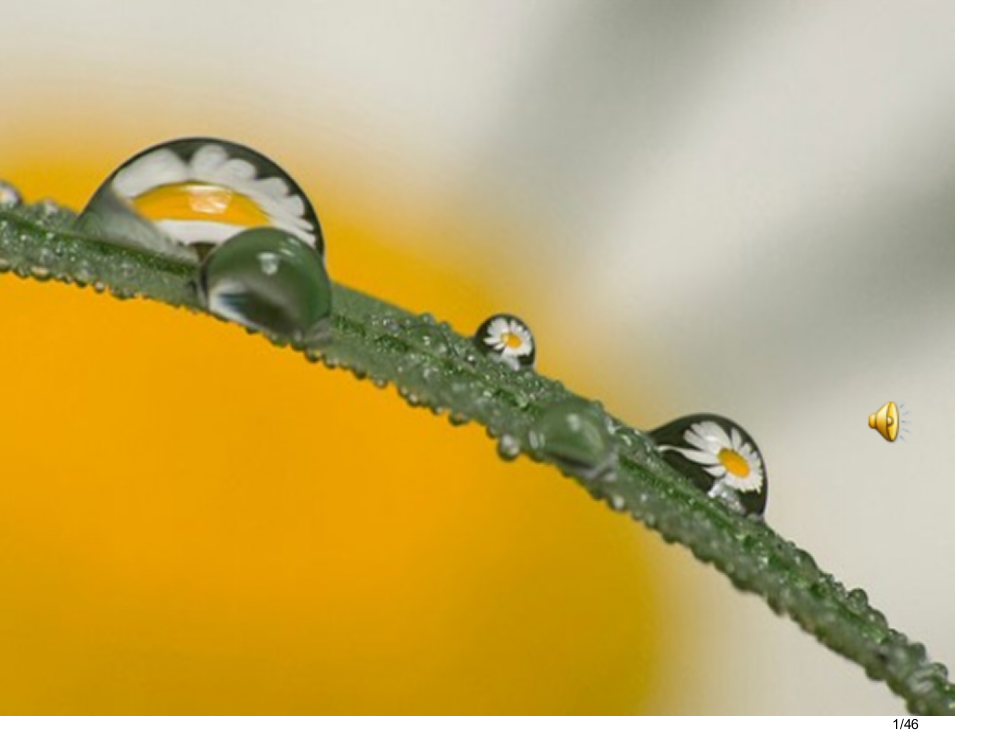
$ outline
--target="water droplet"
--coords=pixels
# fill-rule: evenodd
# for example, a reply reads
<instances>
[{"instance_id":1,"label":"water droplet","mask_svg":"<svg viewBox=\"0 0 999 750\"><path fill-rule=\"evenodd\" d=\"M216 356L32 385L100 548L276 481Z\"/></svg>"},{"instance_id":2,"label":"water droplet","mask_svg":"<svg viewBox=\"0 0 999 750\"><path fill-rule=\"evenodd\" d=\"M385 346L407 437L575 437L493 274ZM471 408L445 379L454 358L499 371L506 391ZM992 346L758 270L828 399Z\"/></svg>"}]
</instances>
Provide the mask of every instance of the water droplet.
<instances>
[{"instance_id":1,"label":"water droplet","mask_svg":"<svg viewBox=\"0 0 999 750\"><path fill-rule=\"evenodd\" d=\"M613 470L617 455L614 449L606 421L599 409L582 399L571 398L549 407L544 411L530 431L529 438L532 448L551 459L566 472L588 479L596 478Z\"/></svg>"},{"instance_id":2,"label":"water droplet","mask_svg":"<svg viewBox=\"0 0 999 750\"><path fill-rule=\"evenodd\" d=\"M866 593L863 589L858 588L850 591L848 597L849 602L854 606L858 608L866 608L868 605L868 597Z\"/></svg>"},{"instance_id":3,"label":"water droplet","mask_svg":"<svg viewBox=\"0 0 999 750\"><path fill-rule=\"evenodd\" d=\"M710 496L747 514L762 515L765 509L767 494L767 475L761 452L747 432L727 418L711 414L695 414L678 419L652 431L650 435L662 458Z\"/></svg>"},{"instance_id":4,"label":"water droplet","mask_svg":"<svg viewBox=\"0 0 999 750\"><path fill-rule=\"evenodd\" d=\"M521 453L521 445L519 440L513 436L504 434L499 438L497 446L498 452L501 458L510 461L514 460Z\"/></svg>"},{"instance_id":5,"label":"water droplet","mask_svg":"<svg viewBox=\"0 0 999 750\"><path fill-rule=\"evenodd\" d=\"M19 191L12 185L4 181L0 180L0 208L11 208L20 205L23 199Z\"/></svg>"},{"instance_id":6,"label":"water droplet","mask_svg":"<svg viewBox=\"0 0 999 750\"><path fill-rule=\"evenodd\" d=\"M114 171L96 192L76 222L79 230L111 241L191 261L203 260L210 250L244 230L272 226L293 235L322 257L324 248L321 230L311 203L294 180L270 159L247 147L224 140L207 138L186 138L158 144L134 156Z\"/></svg>"},{"instance_id":7,"label":"water droplet","mask_svg":"<svg viewBox=\"0 0 999 750\"><path fill-rule=\"evenodd\" d=\"M908 677L909 689L919 697L923 697L932 693L940 682L945 681L947 677L946 668L941 669L942 665L930 663L931 664L923 664L914 669Z\"/></svg>"},{"instance_id":8,"label":"water droplet","mask_svg":"<svg viewBox=\"0 0 999 750\"><path fill-rule=\"evenodd\" d=\"M449 422L454 426L461 426L466 424L470 421L469 417L464 414L457 412L451 412L448 417Z\"/></svg>"},{"instance_id":9,"label":"water droplet","mask_svg":"<svg viewBox=\"0 0 999 750\"><path fill-rule=\"evenodd\" d=\"M328 277L318 254L295 236L281 230L270 228L260 228L242 232L215 248L209 255L202 266L200 279L203 302L210 311L220 316L270 334L300 340L315 325L331 313L331 291Z\"/></svg>"},{"instance_id":10,"label":"water droplet","mask_svg":"<svg viewBox=\"0 0 999 750\"><path fill-rule=\"evenodd\" d=\"M474 339L476 344L483 352L517 370L521 368L533 368L536 355L535 339L527 325L517 317L507 314L498 314L486 319L477 330Z\"/></svg>"},{"instance_id":11,"label":"water droplet","mask_svg":"<svg viewBox=\"0 0 999 750\"><path fill-rule=\"evenodd\" d=\"M419 341L425 349L441 357L447 356L450 353L448 340L446 332L442 331L439 325L434 323L427 323L422 315L419 320L411 329L415 332L419 332Z\"/></svg>"},{"instance_id":12,"label":"water droplet","mask_svg":"<svg viewBox=\"0 0 999 750\"><path fill-rule=\"evenodd\" d=\"M806 551L797 547L792 545L791 556L795 563L806 570L813 571L818 570L818 567L813 557Z\"/></svg>"}]
</instances>

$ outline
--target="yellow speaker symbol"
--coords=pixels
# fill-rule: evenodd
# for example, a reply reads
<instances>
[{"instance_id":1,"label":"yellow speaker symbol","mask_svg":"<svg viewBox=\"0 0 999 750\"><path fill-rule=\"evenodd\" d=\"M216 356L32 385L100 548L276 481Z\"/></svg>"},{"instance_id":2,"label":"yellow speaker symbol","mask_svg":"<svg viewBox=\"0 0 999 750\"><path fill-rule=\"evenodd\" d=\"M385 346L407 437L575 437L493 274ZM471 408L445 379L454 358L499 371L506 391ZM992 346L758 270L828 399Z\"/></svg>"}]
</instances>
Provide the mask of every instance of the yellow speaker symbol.
<instances>
[{"instance_id":1,"label":"yellow speaker symbol","mask_svg":"<svg viewBox=\"0 0 999 750\"><path fill-rule=\"evenodd\" d=\"M870 415L868 419L869 427L878 431L884 439L890 442L894 442L898 436L899 424L899 417L898 408L894 402L889 401L875 413Z\"/></svg>"}]
</instances>

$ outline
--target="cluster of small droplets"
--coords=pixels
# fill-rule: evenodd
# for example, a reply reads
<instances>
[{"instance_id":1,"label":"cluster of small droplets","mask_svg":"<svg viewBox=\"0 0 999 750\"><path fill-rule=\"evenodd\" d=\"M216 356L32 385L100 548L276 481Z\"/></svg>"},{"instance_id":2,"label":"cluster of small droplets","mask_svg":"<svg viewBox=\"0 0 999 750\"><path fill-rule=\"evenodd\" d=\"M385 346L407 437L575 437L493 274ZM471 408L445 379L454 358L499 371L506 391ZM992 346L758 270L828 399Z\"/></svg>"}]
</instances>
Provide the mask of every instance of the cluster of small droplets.
<instances>
[{"instance_id":1,"label":"cluster of small droplets","mask_svg":"<svg viewBox=\"0 0 999 750\"><path fill-rule=\"evenodd\" d=\"M152 258L138 251L121 248L115 254L91 252L91 241L72 231L77 215L50 200L32 204L14 204L0 205L0 238L4 252L0 262L0 271L9 271L21 277L88 285L98 292L108 291L118 297L129 297L144 294L174 305L197 306L189 266Z\"/></svg>"},{"instance_id":2,"label":"cluster of small droplets","mask_svg":"<svg viewBox=\"0 0 999 750\"><path fill-rule=\"evenodd\" d=\"M917 713L953 713L953 692L941 702L941 695L948 695L947 671L943 665L927 662L924 646L909 642L901 633L888 629L884 614L868 605L866 593L858 589L847 591L842 584L820 570L808 553L777 537L765 524L751 517L734 520L730 533L719 535L715 523L702 514L696 514L692 525L688 515L673 517L667 530L658 522L654 528L690 546L696 557L724 571L738 588L756 590L763 594L771 608L778 614L792 614L802 628L836 651L858 659L872 679L885 679L895 690L910 696L909 709ZM873 643L860 631L836 627L845 615L865 622L865 628L880 632Z\"/></svg>"}]
</instances>

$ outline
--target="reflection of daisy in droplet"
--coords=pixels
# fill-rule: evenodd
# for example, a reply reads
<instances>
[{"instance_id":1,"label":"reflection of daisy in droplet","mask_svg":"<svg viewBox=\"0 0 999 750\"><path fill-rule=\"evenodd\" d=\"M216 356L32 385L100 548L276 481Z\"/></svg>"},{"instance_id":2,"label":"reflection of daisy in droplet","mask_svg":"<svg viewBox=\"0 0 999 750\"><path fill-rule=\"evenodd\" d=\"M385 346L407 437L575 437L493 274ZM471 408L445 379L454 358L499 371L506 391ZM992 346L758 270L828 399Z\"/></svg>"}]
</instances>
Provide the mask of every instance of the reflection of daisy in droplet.
<instances>
[{"instance_id":1,"label":"reflection of daisy in droplet","mask_svg":"<svg viewBox=\"0 0 999 750\"><path fill-rule=\"evenodd\" d=\"M673 446L659 446L661 452L672 450L681 454L689 460L703 466L705 471L716 479L716 485L720 483L740 492L759 492L763 483L763 464L758 452L736 427L732 427L729 435L717 422L703 421L694 424L684 432L684 440L694 448L681 448Z\"/></svg>"},{"instance_id":2,"label":"reflection of daisy in droplet","mask_svg":"<svg viewBox=\"0 0 999 750\"><path fill-rule=\"evenodd\" d=\"M277 175L259 177L257 166L247 160L253 154L244 148L247 158L234 157L218 142L210 142L198 148L188 159L175 151L172 143L139 156L121 169L114 179L114 189L122 197L128 200L136 211L154 222L170 236L187 244L206 243L219 244L249 227L271 225L289 232L317 249L317 228L306 211L305 202L288 181Z\"/></svg>"},{"instance_id":3,"label":"reflection of daisy in droplet","mask_svg":"<svg viewBox=\"0 0 999 750\"><path fill-rule=\"evenodd\" d=\"M534 342L533 337L526 325L512 316L499 315L493 317L480 330L481 340L489 350L516 370L522 365L528 366L534 363Z\"/></svg>"}]
</instances>

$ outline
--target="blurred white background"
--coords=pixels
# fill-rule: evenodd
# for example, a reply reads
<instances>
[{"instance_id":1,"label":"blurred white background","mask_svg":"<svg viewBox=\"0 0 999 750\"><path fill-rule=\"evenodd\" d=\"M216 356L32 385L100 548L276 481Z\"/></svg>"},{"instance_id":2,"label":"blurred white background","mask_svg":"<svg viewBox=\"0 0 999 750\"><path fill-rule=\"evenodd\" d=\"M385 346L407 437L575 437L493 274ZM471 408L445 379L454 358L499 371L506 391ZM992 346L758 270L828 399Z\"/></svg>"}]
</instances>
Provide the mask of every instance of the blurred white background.
<instances>
[{"instance_id":1,"label":"blurred white background","mask_svg":"<svg viewBox=\"0 0 999 750\"><path fill-rule=\"evenodd\" d=\"M331 158L313 169L335 169L341 151L371 172L371 191L390 191L413 212L474 217L517 230L492 257L451 255L442 261L494 277L512 308L530 321L540 341L540 370L559 377L558 362L571 360L590 391L597 382L608 408L647 428L694 411L722 412L745 426L763 448L771 479L768 521L851 587L862 585L894 626L925 642L933 658L954 666L954 7L948 2L921 0L683 0L548 0L264 2L1 2L0 174L6 139L39 101L59 98L66 110L45 127L71 127L73 113L96 106L186 111L207 119L236 115L259 130L291 135ZM719 666L696 675L699 712L899 714L901 702L750 596L736 595L723 577L648 537L651 564L682 567L708 613L702 632ZM906 403L912 425L906 443L887 444L867 427L867 415L889 400ZM123 157L147 144L123 145Z\"/></svg>"}]
</instances>

